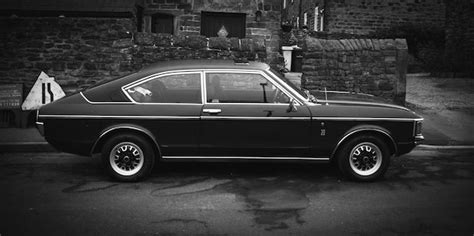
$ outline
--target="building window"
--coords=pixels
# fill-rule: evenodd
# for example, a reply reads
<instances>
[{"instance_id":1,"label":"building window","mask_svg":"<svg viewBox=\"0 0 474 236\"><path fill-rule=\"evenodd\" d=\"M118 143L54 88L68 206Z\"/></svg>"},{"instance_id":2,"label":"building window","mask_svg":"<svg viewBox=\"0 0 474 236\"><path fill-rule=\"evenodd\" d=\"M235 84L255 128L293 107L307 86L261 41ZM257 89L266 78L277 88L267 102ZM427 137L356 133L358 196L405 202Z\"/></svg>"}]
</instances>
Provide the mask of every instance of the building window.
<instances>
[{"instance_id":1,"label":"building window","mask_svg":"<svg viewBox=\"0 0 474 236\"><path fill-rule=\"evenodd\" d=\"M246 27L245 29L246 21L246 14L242 13L233 13L211 12L201 12L201 35L208 37L216 37L220 35L224 35L227 37L232 37L245 38L246 32Z\"/></svg>"},{"instance_id":2,"label":"building window","mask_svg":"<svg viewBox=\"0 0 474 236\"><path fill-rule=\"evenodd\" d=\"M157 13L158 14L153 14L152 17L151 32L156 33L164 33L173 34L174 32L174 16L172 15Z\"/></svg>"},{"instance_id":3,"label":"building window","mask_svg":"<svg viewBox=\"0 0 474 236\"><path fill-rule=\"evenodd\" d=\"M314 12L314 31L324 31L324 9L319 7L320 6L316 6Z\"/></svg>"}]
</instances>

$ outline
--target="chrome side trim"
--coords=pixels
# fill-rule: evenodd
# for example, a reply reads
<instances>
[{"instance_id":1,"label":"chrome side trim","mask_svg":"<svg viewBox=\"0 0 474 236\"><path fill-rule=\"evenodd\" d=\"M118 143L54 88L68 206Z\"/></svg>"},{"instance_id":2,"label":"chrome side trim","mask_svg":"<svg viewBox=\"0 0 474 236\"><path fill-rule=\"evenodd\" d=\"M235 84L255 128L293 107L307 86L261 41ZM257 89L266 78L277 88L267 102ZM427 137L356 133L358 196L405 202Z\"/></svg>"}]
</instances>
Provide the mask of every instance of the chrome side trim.
<instances>
[{"instance_id":1,"label":"chrome side trim","mask_svg":"<svg viewBox=\"0 0 474 236\"><path fill-rule=\"evenodd\" d=\"M205 105L241 105L258 106L283 106L288 107L289 105L289 103L205 103ZM297 103L296 105L299 107L301 105Z\"/></svg>"},{"instance_id":2,"label":"chrome side trim","mask_svg":"<svg viewBox=\"0 0 474 236\"><path fill-rule=\"evenodd\" d=\"M384 135L390 139L395 149L395 153L397 153L398 152L396 143L395 142L395 141L389 133L381 129L373 128L362 128L351 131L342 137L333 150L330 157L332 159L335 155L336 152L341 144L349 137L356 133L362 132L365 131L373 131L378 132Z\"/></svg>"},{"instance_id":3,"label":"chrome side trim","mask_svg":"<svg viewBox=\"0 0 474 236\"><path fill-rule=\"evenodd\" d=\"M298 160L319 161L328 161L331 159L327 158L321 158L301 157L258 157L238 156L162 156L163 159L228 159L259 160Z\"/></svg>"},{"instance_id":4,"label":"chrome side trim","mask_svg":"<svg viewBox=\"0 0 474 236\"><path fill-rule=\"evenodd\" d=\"M151 119L172 120L198 120L201 118L198 116L125 116L105 115L41 115L38 117L43 118L48 118L69 119L101 119L105 118L116 119Z\"/></svg>"},{"instance_id":5,"label":"chrome side trim","mask_svg":"<svg viewBox=\"0 0 474 236\"><path fill-rule=\"evenodd\" d=\"M354 121L402 121L411 122L420 120L420 118L404 118L384 117L312 117L313 120L335 120Z\"/></svg>"},{"instance_id":6,"label":"chrome side trim","mask_svg":"<svg viewBox=\"0 0 474 236\"><path fill-rule=\"evenodd\" d=\"M230 116L125 116L103 115L41 115L38 117L43 118L70 119L105 119L103 118L112 119L143 119L172 120L197 120L201 119L214 120L311 120L311 117L252 117Z\"/></svg>"},{"instance_id":7,"label":"chrome side trim","mask_svg":"<svg viewBox=\"0 0 474 236\"><path fill-rule=\"evenodd\" d=\"M406 111L410 111L409 109L401 106L390 104L382 103L370 102L356 101L338 100L318 100L318 102L325 103L329 103L329 105L334 104L352 104L367 105L371 106L372 105L384 107L388 107L392 108L401 109Z\"/></svg>"},{"instance_id":8,"label":"chrome side trim","mask_svg":"<svg viewBox=\"0 0 474 236\"><path fill-rule=\"evenodd\" d=\"M231 116L201 116L201 119L206 120L311 120L311 117L249 117Z\"/></svg>"},{"instance_id":9,"label":"chrome side trim","mask_svg":"<svg viewBox=\"0 0 474 236\"><path fill-rule=\"evenodd\" d=\"M105 104L103 105L108 104L134 104L131 102L94 102L89 100L83 93L84 92L80 92L80 94L87 103L92 104Z\"/></svg>"},{"instance_id":10,"label":"chrome side trim","mask_svg":"<svg viewBox=\"0 0 474 236\"><path fill-rule=\"evenodd\" d=\"M125 130L133 130L138 131L143 134L150 138L153 142L159 153L158 153L160 156L161 151L159 146L156 140L150 132L145 129L143 129L138 127L127 125L118 125L120 126L115 126L107 129L101 133L94 143L90 151L91 155L93 154L95 149L96 149L97 144L101 141L104 136L113 131L116 130L124 129Z\"/></svg>"}]
</instances>

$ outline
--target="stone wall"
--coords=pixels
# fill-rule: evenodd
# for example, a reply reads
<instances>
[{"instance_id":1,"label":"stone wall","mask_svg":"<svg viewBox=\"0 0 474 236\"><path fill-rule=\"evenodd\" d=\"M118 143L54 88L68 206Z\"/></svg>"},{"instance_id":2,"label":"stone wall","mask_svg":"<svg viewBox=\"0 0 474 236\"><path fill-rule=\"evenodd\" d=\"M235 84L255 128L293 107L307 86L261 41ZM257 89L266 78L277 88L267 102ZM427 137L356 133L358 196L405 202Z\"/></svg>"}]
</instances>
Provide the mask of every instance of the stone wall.
<instances>
[{"instance_id":1,"label":"stone wall","mask_svg":"<svg viewBox=\"0 0 474 236\"><path fill-rule=\"evenodd\" d=\"M102 79L113 78L133 72L150 63L163 60L212 58L227 59L238 57L243 57L255 60L267 60L265 39L208 38L198 35L187 35L174 36L165 34L135 33L136 24L132 18L72 18L44 17L40 18L14 17L0 18L0 28L10 30L0 32L0 84L17 83L25 84L25 90L29 91L41 71L46 72L49 76L53 76L68 94L93 84Z\"/></svg>"},{"instance_id":2,"label":"stone wall","mask_svg":"<svg viewBox=\"0 0 474 236\"><path fill-rule=\"evenodd\" d=\"M281 4L281 0L182 0L145 0L145 6L143 32L151 32L152 15L158 13L172 15L174 18L174 29L175 35L200 35L201 31L201 13L204 11L211 12L234 13L244 13L246 16L246 22L245 26L246 38L258 39L259 40L264 39L267 46L266 49L269 60L279 61L280 39ZM257 22L256 14L258 10L262 14Z\"/></svg>"},{"instance_id":3,"label":"stone wall","mask_svg":"<svg viewBox=\"0 0 474 236\"><path fill-rule=\"evenodd\" d=\"M351 39L329 40L321 39L310 37L306 37L304 41L303 50L303 68L302 87L311 90L328 90L345 91L370 94L392 99L395 103L404 105L405 101L406 87L407 45L405 39Z\"/></svg>"}]
</instances>

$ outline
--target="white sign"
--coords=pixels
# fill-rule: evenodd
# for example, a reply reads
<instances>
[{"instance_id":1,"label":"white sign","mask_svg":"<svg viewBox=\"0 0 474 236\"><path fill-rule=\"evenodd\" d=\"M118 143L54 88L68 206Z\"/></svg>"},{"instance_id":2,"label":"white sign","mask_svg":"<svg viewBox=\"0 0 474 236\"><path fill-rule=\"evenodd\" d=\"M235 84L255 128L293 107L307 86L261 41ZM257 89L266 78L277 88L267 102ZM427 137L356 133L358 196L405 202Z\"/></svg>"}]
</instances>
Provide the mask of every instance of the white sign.
<instances>
[{"instance_id":1,"label":"white sign","mask_svg":"<svg viewBox=\"0 0 474 236\"><path fill-rule=\"evenodd\" d=\"M54 81L54 77L49 77L45 72L41 72L38 78L25 100L22 105L22 110L35 110L46 104L61 98L65 96L65 94L59 84Z\"/></svg>"}]
</instances>

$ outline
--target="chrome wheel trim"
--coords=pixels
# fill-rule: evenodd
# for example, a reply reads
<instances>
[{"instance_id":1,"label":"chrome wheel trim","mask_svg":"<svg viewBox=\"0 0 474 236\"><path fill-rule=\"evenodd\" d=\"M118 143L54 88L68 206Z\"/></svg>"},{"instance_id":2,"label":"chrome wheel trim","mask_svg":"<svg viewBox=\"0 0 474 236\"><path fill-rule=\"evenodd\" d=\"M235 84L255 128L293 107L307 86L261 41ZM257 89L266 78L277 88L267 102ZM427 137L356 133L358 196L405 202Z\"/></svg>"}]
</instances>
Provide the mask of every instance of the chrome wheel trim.
<instances>
[{"instance_id":1,"label":"chrome wheel trim","mask_svg":"<svg viewBox=\"0 0 474 236\"><path fill-rule=\"evenodd\" d=\"M110 152L109 158L109 162L113 170L117 173L123 176L129 176L133 175L137 173L142 169L144 162L144 155L142 150L139 146L134 143L128 142L121 142L114 146Z\"/></svg>"},{"instance_id":2,"label":"chrome wheel trim","mask_svg":"<svg viewBox=\"0 0 474 236\"><path fill-rule=\"evenodd\" d=\"M369 176L373 174L380 169L382 162L382 152L378 146L370 142L364 142L355 146L351 151L349 157L350 166L353 171L357 174L363 176Z\"/></svg>"}]
</instances>

